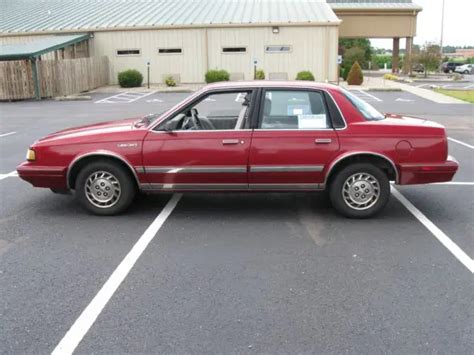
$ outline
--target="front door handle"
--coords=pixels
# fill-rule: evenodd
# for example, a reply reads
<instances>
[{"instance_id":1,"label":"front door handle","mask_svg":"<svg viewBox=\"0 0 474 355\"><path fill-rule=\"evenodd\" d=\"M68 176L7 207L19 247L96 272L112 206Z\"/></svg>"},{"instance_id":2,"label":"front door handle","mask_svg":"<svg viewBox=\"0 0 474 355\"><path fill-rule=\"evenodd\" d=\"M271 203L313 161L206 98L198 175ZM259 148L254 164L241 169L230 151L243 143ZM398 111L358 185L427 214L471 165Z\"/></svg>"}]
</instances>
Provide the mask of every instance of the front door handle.
<instances>
[{"instance_id":1,"label":"front door handle","mask_svg":"<svg viewBox=\"0 0 474 355\"><path fill-rule=\"evenodd\" d=\"M224 139L223 141L222 139L222 144L225 145L232 145L239 144L239 140L237 139Z\"/></svg>"},{"instance_id":2,"label":"front door handle","mask_svg":"<svg viewBox=\"0 0 474 355\"><path fill-rule=\"evenodd\" d=\"M332 139L328 138L321 138L319 139L315 139L315 144L328 144L332 143Z\"/></svg>"}]
</instances>

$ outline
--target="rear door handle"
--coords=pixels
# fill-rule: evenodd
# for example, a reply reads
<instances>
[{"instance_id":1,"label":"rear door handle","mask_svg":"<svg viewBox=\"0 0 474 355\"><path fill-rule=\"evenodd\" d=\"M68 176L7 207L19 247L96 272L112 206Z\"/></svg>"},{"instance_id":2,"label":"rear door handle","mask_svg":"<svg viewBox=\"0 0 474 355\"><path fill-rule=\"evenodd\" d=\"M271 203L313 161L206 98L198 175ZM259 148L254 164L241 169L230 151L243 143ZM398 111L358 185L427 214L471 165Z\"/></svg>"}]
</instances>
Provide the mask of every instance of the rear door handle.
<instances>
[{"instance_id":1,"label":"rear door handle","mask_svg":"<svg viewBox=\"0 0 474 355\"><path fill-rule=\"evenodd\" d=\"M232 145L239 144L239 140L237 139L224 139L223 141L222 139L222 144L225 145Z\"/></svg>"},{"instance_id":2,"label":"rear door handle","mask_svg":"<svg viewBox=\"0 0 474 355\"><path fill-rule=\"evenodd\" d=\"M315 139L315 144L328 144L332 143L332 139L328 138L321 138L319 139Z\"/></svg>"}]
</instances>

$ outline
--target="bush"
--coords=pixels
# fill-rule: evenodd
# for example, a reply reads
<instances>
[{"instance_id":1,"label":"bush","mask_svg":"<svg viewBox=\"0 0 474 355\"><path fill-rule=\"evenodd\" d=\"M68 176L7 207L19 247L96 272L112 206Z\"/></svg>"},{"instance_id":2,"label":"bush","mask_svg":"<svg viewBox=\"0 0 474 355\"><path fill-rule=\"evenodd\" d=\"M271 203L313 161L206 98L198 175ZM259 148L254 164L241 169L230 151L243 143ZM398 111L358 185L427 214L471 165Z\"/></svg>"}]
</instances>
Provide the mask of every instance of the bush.
<instances>
[{"instance_id":1,"label":"bush","mask_svg":"<svg viewBox=\"0 0 474 355\"><path fill-rule=\"evenodd\" d=\"M205 75L205 79L206 83L210 83L224 81L229 81L230 75L227 71L223 70L208 70Z\"/></svg>"},{"instance_id":2,"label":"bush","mask_svg":"<svg viewBox=\"0 0 474 355\"><path fill-rule=\"evenodd\" d=\"M393 74L388 73L383 76L383 78L386 80L391 80L396 81L394 80L399 80L399 77L398 76Z\"/></svg>"},{"instance_id":3,"label":"bush","mask_svg":"<svg viewBox=\"0 0 474 355\"><path fill-rule=\"evenodd\" d=\"M257 70L255 75L257 80L264 80L265 78L265 74L264 70L260 69Z\"/></svg>"},{"instance_id":4,"label":"bush","mask_svg":"<svg viewBox=\"0 0 474 355\"><path fill-rule=\"evenodd\" d=\"M315 79L313 74L309 71L301 71L297 73L296 80L314 81Z\"/></svg>"},{"instance_id":5,"label":"bush","mask_svg":"<svg viewBox=\"0 0 474 355\"><path fill-rule=\"evenodd\" d=\"M118 81L120 86L124 88L136 87L140 87L142 85L143 79L143 75L138 71L133 69L129 69L118 74Z\"/></svg>"},{"instance_id":6,"label":"bush","mask_svg":"<svg viewBox=\"0 0 474 355\"><path fill-rule=\"evenodd\" d=\"M339 76L340 78L344 78L345 76L345 68L341 66L339 70Z\"/></svg>"},{"instance_id":7,"label":"bush","mask_svg":"<svg viewBox=\"0 0 474 355\"><path fill-rule=\"evenodd\" d=\"M176 82L175 79L171 76L169 76L165 78L165 83L168 87L172 87L176 86Z\"/></svg>"},{"instance_id":8,"label":"bush","mask_svg":"<svg viewBox=\"0 0 474 355\"><path fill-rule=\"evenodd\" d=\"M363 82L363 75L362 70L358 62L356 61L352 66L348 75L347 79L347 83L350 85L361 85Z\"/></svg>"}]
</instances>

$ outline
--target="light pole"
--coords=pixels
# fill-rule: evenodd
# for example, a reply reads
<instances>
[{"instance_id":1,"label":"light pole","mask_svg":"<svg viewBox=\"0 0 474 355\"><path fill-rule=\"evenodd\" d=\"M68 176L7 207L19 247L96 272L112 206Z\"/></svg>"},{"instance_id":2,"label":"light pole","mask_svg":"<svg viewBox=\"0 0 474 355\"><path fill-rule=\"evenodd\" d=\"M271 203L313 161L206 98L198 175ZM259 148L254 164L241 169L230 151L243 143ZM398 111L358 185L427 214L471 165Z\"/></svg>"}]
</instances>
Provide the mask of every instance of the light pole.
<instances>
[{"instance_id":1,"label":"light pole","mask_svg":"<svg viewBox=\"0 0 474 355\"><path fill-rule=\"evenodd\" d=\"M442 0L442 11L441 28L440 46L440 50L442 56L443 53L443 44L444 30L444 26L445 8L445 0Z\"/></svg>"}]
</instances>

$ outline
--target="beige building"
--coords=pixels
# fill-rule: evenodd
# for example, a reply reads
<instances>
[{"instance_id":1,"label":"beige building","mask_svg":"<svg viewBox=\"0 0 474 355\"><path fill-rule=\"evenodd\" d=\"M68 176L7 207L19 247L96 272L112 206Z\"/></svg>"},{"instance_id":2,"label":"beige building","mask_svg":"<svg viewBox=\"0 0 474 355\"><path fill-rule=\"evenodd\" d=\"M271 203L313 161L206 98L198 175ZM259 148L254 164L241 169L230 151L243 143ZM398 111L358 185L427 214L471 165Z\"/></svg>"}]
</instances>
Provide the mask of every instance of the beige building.
<instances>
[{"instance_id":1,"label":"beige building","mask_svg":"<svg viewBox=\"0 0 474 355\"><path fill-rule=\"evenodd\" d=\"M310 70L318 81L336 81L338 76L338 38L343 37L394 38L394 50L398 50L399 38L407 38L409 47L416 32L416 16L421 9L409 0L376 1L310 0L86 0L48 0L31 2L27 0L6 0L2 5L2 15L0 19L0 44L31 42L54 35L91 33L91 38L84 43L79 43L68 49L46 54L41 59L56 59L87 56L106 56L109 60L109 81L116 84L118 72L127 69L137 69L145 75L149 65L151 82L160 83L170 74L182 83L199 83L204 81L205 72L210 69L224 69L231 73L231 80L253 79L255 67L264 70L268 79L294 79L298 71Z\"/></svg>"}]
</instances>

